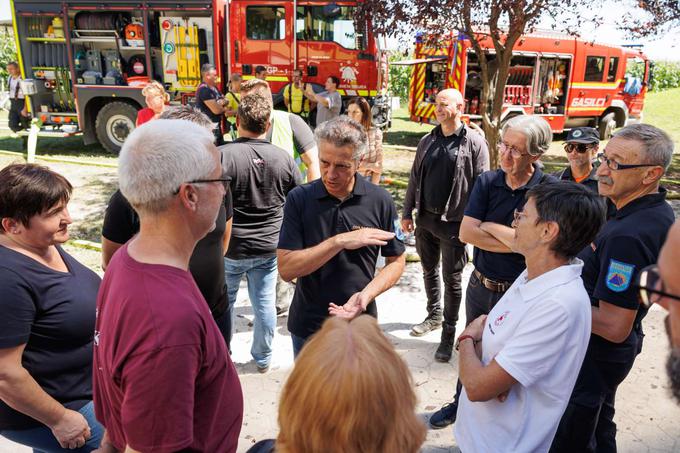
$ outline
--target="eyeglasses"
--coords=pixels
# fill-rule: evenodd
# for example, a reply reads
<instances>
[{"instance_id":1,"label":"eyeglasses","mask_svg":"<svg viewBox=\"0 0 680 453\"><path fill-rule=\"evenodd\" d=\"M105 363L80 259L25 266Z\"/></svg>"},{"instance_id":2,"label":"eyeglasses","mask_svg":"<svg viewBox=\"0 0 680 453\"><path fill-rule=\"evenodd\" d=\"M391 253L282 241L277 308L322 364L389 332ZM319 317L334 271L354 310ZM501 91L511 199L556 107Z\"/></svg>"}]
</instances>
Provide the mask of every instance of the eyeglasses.
<instances>
[{"instance_id":1,"label":"eyeglasses","mask_svg":"<svg viewBox=\"0 0 680 453\"><path fill-rule=\"evenodd\" d=\"M229 183L232 179L229 177L222 177L224 178L208 179L200 179L189 181L183 184L193 184L210 183L221 182L226 192L229 188ZM177 194L179 193L181 186L176 189L177 190L173 193Z\"/></svg>"},{"instance_id":2,"label":"eyeglasses","mask_svg":"<svg viewBox=\"0 0 680 453\"><path fill-rule=\"evenodd\" d=\"M641 270L637 278L635 286L639 291L639 301L644 307L649 308L652 304L657 303L661 298L665 297L680 302L680 295L671 294L666 292L662 279L660 277L658 270L658 266L656 264L645 267Z\"/></svg>"},{"instance_id":3,"label":"eyeglasses","mask_svg":"<svg viewBox=\"0 0 680 453\"><path fill-rule=\"evenodd\" d=\"M627 169L645 167L658 166L654 164L621 164L608 158L604 153L599 153L597 156L597 160L602 164L606 164L609 169L614 171L619 170L623 170Z\"/></svg>"},{"instance_id":4,"label":"eyeglasses","mask_svg":"<svg viewBox=\"0 0 680 453\"><path fill-rule=\"evenodd\" d=\"M523 210L515 209L513 213L514 222L518 222L520 218L527 215L527 214L522 211Z\"/></svg>"},{"instance_id":5,"label":"eyeglasses","mask_svg":"<svg viewBox=\"0 0 680 453\"><path fill-rule=\"evenodd\" d=\"M523 153L517 148L513 146L511 146L501 141L501 142L498 143L498 149L499 149L501 153L510 152L513 158L519 158L523 156L527 156L532 154L528 153Z\"/></svg>"},{"instance_id":6,"label":"eyeglasses","mask_svg":"<svg viewBox=\"0 0 680 453\"><path fill-rule=\"evenodd\" d=\"M574 151L578 152L580 154L586 153L589 149L593 147L593 145L592 144L580 143L565 143L564 145L564 149L566 153L570 153Z\"/></svg>"}]
</instances>

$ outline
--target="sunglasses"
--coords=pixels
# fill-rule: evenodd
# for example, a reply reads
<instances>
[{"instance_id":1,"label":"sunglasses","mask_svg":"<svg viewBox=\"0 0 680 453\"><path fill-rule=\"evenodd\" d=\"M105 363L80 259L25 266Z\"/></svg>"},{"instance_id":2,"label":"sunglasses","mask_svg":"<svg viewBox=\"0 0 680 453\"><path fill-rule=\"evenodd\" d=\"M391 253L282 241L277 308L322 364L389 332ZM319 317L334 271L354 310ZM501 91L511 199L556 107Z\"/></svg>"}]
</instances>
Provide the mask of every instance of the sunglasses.
<instances>
[{"instance_id":1,"label":"sunglasses","mask_svg":"<svg viewBox=\"0 0 680 453\"><path fill-rule=\"evenodd\" d=\"M652 304L656 303L663 298L668 298L680 303L680 295L676 295L666 292L662 279L660 277L658 270L658 266L656 264L645 267L641 270L637 278L635 286L639 292L639 301L645 308L649 308Z\"/></svg>"},{"instance_id":2,"label":"sunglasses","mask_svg":"<svg viewBox=\"0 0 680 453\"><path fill-rule=\"evenodd\" d=\"M566 153L570 153L575 151L579 153L580 154L585 153L594 145L582 143L565 143L564 145L564 149Z\"/></svg>"}]
</instances>

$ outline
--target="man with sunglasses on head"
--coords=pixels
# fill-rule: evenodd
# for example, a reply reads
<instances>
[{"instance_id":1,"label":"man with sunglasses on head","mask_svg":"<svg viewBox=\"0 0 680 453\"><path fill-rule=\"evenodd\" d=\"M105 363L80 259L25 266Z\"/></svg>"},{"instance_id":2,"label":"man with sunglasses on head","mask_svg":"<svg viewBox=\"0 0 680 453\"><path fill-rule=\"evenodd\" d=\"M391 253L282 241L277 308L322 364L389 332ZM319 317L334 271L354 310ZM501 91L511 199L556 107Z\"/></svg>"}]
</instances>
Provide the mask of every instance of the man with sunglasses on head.
<instances>
[{"instance_id":1,"label":"man with sunglasses on head","mask_svg":"<svg viewBox=\"0 0 680 453\"><path fill-rule=\"evenodd\" d=\"M680 281L677 277L680 272L680 260L676 259L680 251L680 222L675 222L660 253L657 265L651 265L641 271L638 280L638 288L640 292L640 303L647 308L653 303L659 304L670 313L666 319L666 327L670 342L671 350L667 360L667 372L670 380L672 393L678 403L680 403Z\"/></svg>"},{"instance_id":2,"label":"man with sunglasses on head","mask_svg":"<svg viewBox=\"0 0 680 453\"><path fill-rule=\"evenodd\" d=\"M275 290L278 270L276 250L283 217L283 207L287 194L303 181L292 155L267 141L265 137L269 126L272 107L271 98L255 93L243 96L237 110L236 121L239 138L220 147L223 157L222 163L225 174L230 177L234 211L232 235L225 258L225 271L229 304L229 318L233 310L241 279L245 273L247 278L249 298L255 315L253 341L251 352L260 373L268 372L271 362L273 337L276 326Z\"/></svg>"},{"instance_id":3,"label":"man with sunglasses on head","mask_svg":"<svg viewBox=\"0 0 680 453\"><path fill-rule=\"evenodd\" d=\"M616 389L629 373L642 347L642 321L648 310L639 304L638 293L633 283L642 269L656 262L663 243L674 220L673 210L665 201L667 191L658 184L672 161L673 142L665 132L653 126L637 124L622 128L608 143L603 153L598 155L600 165L597 170L599 193L611 200L616 207L616 214L602 229L593 243L578 255L584 262L582 278L592 304L592 335L578 379L552 445L551 452L616 452L616 425L613 420Z\"/></svg>"}]
</instances>

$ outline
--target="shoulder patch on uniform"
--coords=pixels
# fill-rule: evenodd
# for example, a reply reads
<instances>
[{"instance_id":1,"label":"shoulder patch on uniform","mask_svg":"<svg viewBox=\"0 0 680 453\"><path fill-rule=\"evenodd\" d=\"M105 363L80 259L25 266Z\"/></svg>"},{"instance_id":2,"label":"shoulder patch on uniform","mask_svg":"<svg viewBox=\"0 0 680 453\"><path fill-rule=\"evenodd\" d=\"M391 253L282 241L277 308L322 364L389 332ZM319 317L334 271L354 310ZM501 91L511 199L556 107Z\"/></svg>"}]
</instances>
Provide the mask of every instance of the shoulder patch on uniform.
<instances>
[{"instance_id":1,"label":"shoulder patch on uniform","mask_svg":"<svg viewBox=\"0 0 680 453\"><path fill-rule=\"evenodd\" d=\"M403 242L405 238L405 236L401 228L401 225L399 219L394 219L393 224L393 228L395 235L396 239Z\"/></svg>"},{"instance_id":2,"label":"shoulder patch on uniform","mask_svg":"<svg viewBox=\"0 0 680 453\"><path fill-rule=\"evenodd\" d=\"M630 285L635 267L636 266L611 259L609 265L606 277L606 287L615 292L622 292L628 289Z\"/></svg>"}]
</instances>

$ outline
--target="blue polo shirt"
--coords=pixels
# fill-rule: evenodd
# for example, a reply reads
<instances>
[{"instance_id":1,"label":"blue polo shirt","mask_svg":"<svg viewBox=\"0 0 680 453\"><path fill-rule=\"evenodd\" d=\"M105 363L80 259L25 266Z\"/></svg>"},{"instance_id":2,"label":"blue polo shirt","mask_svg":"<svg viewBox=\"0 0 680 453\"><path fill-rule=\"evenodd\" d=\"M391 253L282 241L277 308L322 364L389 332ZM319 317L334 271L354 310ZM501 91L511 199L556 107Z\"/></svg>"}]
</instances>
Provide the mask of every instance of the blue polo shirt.
<instances>
[{"instance_id":1,"label":"blue polo shirt","mask_svg":"<svg viewBox=\"0 0 680 453\"><path fill-rule=\"evenodd\" d=\"M639 336L642 332L641 321L648 311L640 307L638 293L632 285L641 269L656 262L669 230L675 219L672 207L665 201L666 190L661 188L659 193L650 194L632 201L616 212L615 216L605 224L593 243L582 251L579 256L584 262L582 277L586 289L591 298L591 305L599 306L599 299L625 309L637 310L636 320L630 335L623 343L612 343L595 334L590 337L589 353L596 359L625 362L632 360L639 351Z\"/></svg>"},{"instance_id":2,"label":"blue polo shirt","mask_svg":"<svg viewBox=\"0 0 680 453\"><path fill-rule=\"evenodd\" d=\"M299 337L306 338L316 332L327 317L329 303L344 305L353 294L362 290L374 278L376 261L379 253L386 257L401 256L405 251L396 208L390 194L384 189L370 183L357 174L354 189L347 199L340 201L328 193L321 179L295 188L288 194L284 208L284 215L277 249L298 250L310 248L336 235L365 227L397 232L397 236L382 247L369 246L354 250L342 250L316 271L309 275L298 278L288 320L288 331ZM376 302L371 302L367 308L367 313L377 317Z\"/></svg>"},{"instance_id":3,"label":"blue polo shirt","mask_svg":"<svg viewBox=\"0 0 680 453\"><path fill-rule=\"evenodd\" d=\"M529 189L542 182L553 182L557 181L554 177L544 174L538 166L534 164L534 172L527 184L514 190L507 185L505 179L506 173L501 169L484 172L477 178L467 204L464 215L474 218L483 222L492 222L508 226L513 222L515 209L522 209L526 201L526 194ZM516 253L503 253L491 252L474 247L473 261L475 268L487 278L498 281L513 282L526 267L524 257Z\"/></svg>"}]
</instances>

